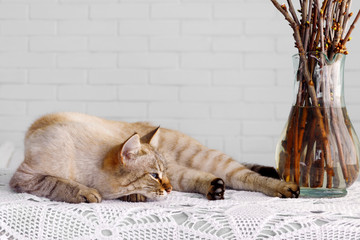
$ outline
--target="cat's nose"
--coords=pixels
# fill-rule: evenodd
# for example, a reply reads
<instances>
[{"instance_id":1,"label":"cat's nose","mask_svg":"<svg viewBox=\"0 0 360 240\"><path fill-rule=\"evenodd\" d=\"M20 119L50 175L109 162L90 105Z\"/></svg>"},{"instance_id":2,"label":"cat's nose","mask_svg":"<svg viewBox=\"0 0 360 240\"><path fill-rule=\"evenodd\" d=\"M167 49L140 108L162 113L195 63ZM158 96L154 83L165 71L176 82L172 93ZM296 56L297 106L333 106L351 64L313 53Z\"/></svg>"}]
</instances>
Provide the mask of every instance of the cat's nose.
<instances>
[{"instance_id":1,"label":"cat's nose","mask_svg":"<svg viewBox=\"0 0 360 240\"><path fill-rule=\"evenodd\" d=\"M172 190L172 186L168 187L164 190L168 193L170 193Z\"/></svg>"}]
</instances>

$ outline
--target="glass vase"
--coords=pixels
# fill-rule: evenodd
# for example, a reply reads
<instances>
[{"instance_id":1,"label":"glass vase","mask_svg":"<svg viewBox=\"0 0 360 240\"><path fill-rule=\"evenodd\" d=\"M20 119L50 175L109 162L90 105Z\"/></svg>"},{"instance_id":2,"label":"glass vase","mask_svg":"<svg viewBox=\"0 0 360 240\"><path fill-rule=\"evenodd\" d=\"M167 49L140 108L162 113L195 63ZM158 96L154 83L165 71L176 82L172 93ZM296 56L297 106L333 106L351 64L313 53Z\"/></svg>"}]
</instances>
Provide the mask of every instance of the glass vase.
<instances>
[{"instance_id":1,"label":"glass vase","mask_svg":"<svg viewBox=\"0 0 360 240\"><path fill-rule=\"evenodd\" d=\"M337 54L330 60L323 53L311 52L302 57L298 54L293 56L294 76L294 99L288 120L276 148L276 155L277 169L283 180L295 182L300 185L300 197L341 197L347 194L347 188L357 180L359 169L359 141L348 115L344 98L344 68L346 55Z\"/></svg>"}]
</instances>

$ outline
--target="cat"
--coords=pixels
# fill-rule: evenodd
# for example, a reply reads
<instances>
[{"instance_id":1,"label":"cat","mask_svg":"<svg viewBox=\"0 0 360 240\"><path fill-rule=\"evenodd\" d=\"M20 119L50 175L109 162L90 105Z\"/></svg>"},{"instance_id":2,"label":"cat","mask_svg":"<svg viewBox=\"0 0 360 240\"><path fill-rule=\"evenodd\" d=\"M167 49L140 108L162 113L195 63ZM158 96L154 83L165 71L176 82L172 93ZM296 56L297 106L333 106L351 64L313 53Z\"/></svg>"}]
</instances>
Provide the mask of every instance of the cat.
<instances>
[{"instance_id":1,"label":"cat","mask_svg":"<svg viewBox=\"0 0 360 240\"><path fill-rule=\"evenodd\" d=\"M164 199L172 190L188 192L194 192L204 194L208 200L224 199L225 186L234 189L262 192L268 196L294 198L299 196L300 190L297 184L279 180L279 176L274 168L248 164L241 164L220 151L209 149L194 139L178 131L153 126L148 123L141 122L131 123L108 120L80 113L56 113L43 116L32 124L25 135L25 155L24 160L13 175L9 185L15 192L25 192L57 201L72 203L97 203L105 199L119 199L127 201L143 201Z\"/></svg>"}]
</instances>

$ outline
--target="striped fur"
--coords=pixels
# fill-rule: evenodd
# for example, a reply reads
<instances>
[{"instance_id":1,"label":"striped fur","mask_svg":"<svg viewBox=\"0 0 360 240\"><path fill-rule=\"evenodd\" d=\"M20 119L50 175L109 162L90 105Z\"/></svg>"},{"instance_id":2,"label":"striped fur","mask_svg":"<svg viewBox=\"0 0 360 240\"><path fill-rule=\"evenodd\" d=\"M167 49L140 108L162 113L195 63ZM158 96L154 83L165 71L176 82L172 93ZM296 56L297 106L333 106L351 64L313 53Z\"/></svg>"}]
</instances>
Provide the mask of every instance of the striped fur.
<instances>
[{"instance_id":1,"label":"striped fur","mask_svg":"<svg viewBox=\"0 0 360 240\"><path fill-rule=\"evenodd\" d=\"M192 138L175 130L157 128L147 123L130 123L106 120L96 117L78 113L58 113L44 116L33 123L25 136L25 158L10 181L10 185L16 192L26 192L55 200L73 203L86 202L99 202L103 199L114 199L118 198L128 201L145 201L149 199L157 199L165 197L173 188L178 191L203 193L210 200L223 199L225 186L236 189L262 192L269 196L284 197L296 197L300 194L297 184L282 182L273 175L274 170L269 169L264 172L263 166L242 165L225 154L219 151L207 148Z\"/></svg>"}]
</instances>

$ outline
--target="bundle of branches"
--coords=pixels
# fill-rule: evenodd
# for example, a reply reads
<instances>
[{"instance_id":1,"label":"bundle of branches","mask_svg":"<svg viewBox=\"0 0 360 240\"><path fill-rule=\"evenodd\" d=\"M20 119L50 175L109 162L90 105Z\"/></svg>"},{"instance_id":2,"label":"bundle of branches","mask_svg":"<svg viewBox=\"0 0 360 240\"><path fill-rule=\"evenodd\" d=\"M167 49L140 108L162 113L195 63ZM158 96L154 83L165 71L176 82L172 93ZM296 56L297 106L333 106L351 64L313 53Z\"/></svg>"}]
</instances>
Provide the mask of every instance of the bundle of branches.
<instances>
[{"instance_id":1,"label":"bundle of branches","mask_svg":"<svg viewBox=\"0 0 360 240\"><path fill-rule=\"evenodd\" d=\"M360 17L360 10L350 26L350 20L353 14L350 10L352 0L299 0L300 5L299 18L291 0L287 0L288 5L281 5L275 0L271 0L274 5L284 16L294 31L295 46L298 50L299 65L297 73L298 89L296 101L290 115L285 137L282 142L284 153L280 158L279 169L280 173L286 181L294 181L305 187L317 187L338 188L341 180L349 185L355 181L359 170L357 144L354 140L355 135L345 108L341 108L342 102L338 103L335 94L339 90L333 89L338 85L333 81L340 81L336 78L341 77L340 68L335 69L328 67L348 53L346 45L355 26ZM326 182L324 185L324 177L326 171ZM340 164L341 171L336 170Z\"/></svg>"}]
</instances>

